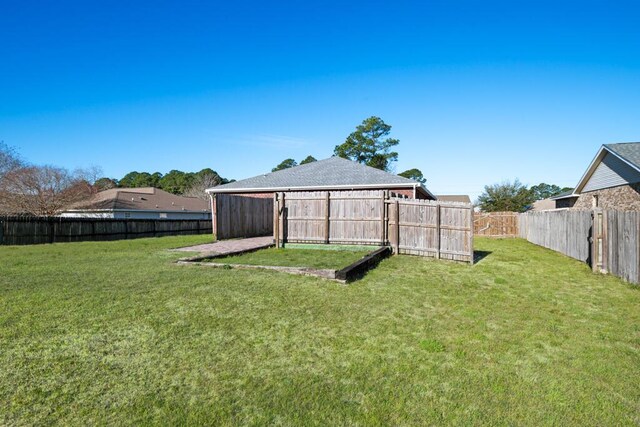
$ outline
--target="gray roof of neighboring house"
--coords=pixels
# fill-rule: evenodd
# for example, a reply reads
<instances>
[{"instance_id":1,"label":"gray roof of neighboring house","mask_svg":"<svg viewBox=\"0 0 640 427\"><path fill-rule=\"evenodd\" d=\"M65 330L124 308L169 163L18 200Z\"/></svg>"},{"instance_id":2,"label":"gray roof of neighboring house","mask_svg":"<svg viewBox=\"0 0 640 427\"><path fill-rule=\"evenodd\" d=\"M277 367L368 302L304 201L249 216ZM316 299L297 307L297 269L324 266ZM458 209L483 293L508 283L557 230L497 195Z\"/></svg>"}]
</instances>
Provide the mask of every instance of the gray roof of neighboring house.
<instances>
[{"instance_id":1,"label":"gray roof of neighboring house","mask_svg":"<svg viewBox=\"0 0 640 427\"><path fill-rule=\"evenodd\" d=\"M578 197L579 195L573 193L574 190L573 189L571 190L565 191L558 194L549 198L552 200L554 200L566 198Z\"/></svg>"},{"instance_id":2,"label":"gray roof of neighboring house","mask_svg":"<svg viewBox=\"0 0 640 427\"><path fill-rule=\"evenodd\" d=\"M604 146L608 149L616 154L640 170L640 142L635 142L633 143L625 143L605 144Z\"/></svg>"},{"instance_id":3,"label":"gray roof of neighboring house","mask_svg":"<svg viewBox=\"0 0 640 427\"><path fill-rule=\"evenodd\" d=\"M84 210L147 210L170 211L196 211L200 212L205 211L210 211L210 205L207 201L194 197L188 197L172 194L156 188L150 187L145 187L141 188L117 188L105 190L97 193L91 199L74 204L69 211Z\"/></svg>"},{"instance_id":4,"label":"gray roof of neighboring house","mask_svg":"<svg viewBox=\"0 0 640 427\"><path fill-rule=\"evenodd\" d=\"M546 210L551 210L556 208L556 204L554 200L550 198L548 198L544 199L538 200L533 203L531 207L531 210L537 211Z\"/></svg>"},{"instance_id":5,"label":"gray roof of neighboring house","mask_svg":"<svg viewBox=\"0 0 640 427\"><path fill-rule=\"evenodd\" d=\"M447 202L469 203L471 203L470 197L467 195L437 195L437 200Z\"/></svg>"},{"instance_id":6,"label":"gray roof of neighboring house","mask_svg":"<svg viewBox=\"0 0 640 427\"><path fill-rule=\"evenodd\" d=\"M333 157L326 159L274 172L264 174L211 188L206 191L212 193L254 192L265 191L309 190L321 188L347 189L378 188L399 188L416 187L427 194L434 197L423 185L415 181L355 162L338 157Z\"/></svg>"}]
</instances>

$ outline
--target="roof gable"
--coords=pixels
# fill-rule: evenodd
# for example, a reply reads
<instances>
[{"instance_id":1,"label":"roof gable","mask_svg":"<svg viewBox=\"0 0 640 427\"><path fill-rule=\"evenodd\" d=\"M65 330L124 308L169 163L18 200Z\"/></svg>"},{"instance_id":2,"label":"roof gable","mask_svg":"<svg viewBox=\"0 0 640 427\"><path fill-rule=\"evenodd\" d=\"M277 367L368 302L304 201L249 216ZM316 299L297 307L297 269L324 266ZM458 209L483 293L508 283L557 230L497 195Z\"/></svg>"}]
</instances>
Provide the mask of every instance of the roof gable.
<instances>
[{"instance_id":1,"label":"roof gable","mask_svg":"<svg viewBox=\"0 0 640 427\"><path fill-rule=\"evenodd\" d=\"M584 191L593 191L599 189L612 187L640 181L640 143L604 144L600 149L575 188L574 194L578 194Z\"/></svg>"},{"instance_id":2,"label":"roof gable","mask_svg":"<svg viewBox=\"0 0 640 427\"><path fill-rule=\"evenodd\" d=\"M207 190L208 193L274 191L299 190L307 188L330 188L419 187L430 193L416 181L393 174L339 157L333 157L326 159L274 172L268 173L218 186Z\"/></svg>"}]
</instances>

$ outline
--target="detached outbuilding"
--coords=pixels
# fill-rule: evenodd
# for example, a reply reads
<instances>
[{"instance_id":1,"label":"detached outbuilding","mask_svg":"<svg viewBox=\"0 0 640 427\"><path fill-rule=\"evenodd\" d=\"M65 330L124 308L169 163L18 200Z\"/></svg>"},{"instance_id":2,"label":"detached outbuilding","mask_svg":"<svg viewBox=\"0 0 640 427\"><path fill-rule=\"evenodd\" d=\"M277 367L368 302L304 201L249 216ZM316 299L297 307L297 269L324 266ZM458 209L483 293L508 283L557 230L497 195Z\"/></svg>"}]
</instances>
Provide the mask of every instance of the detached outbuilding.
<instances>
[{"instance_id":1,"label":"detached outbuilding","mask_svg":"<svg viewBox=\"0 0 640 427\"><path fill-rule=\"evenodd\" d=\"M326 159L274 172L264 174L211 188L205 191L211 196L214 233L220 238L260 235L267 235L273 232L273 201L275 193L302 192L372 190L385 190L389 195L415 199L434 200L438 199L422 183L339 157L332 157ZM247 202L246 198L262 199ZM235 221L231 230L230 220ZM241 196L244 200L234 199Z\"/></svg>"}]
</instances>

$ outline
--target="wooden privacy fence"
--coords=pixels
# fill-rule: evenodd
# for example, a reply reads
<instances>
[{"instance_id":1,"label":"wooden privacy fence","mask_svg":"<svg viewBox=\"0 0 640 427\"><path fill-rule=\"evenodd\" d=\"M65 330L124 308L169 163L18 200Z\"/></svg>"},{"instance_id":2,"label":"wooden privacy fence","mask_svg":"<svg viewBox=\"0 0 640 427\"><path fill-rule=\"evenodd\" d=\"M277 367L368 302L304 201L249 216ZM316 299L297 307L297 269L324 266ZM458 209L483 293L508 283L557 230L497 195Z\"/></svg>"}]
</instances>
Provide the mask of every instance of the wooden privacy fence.
<instances>
[{"instance_id":1,"label":"wooden privacy fence","mask_svg":"<svg viewBox=\"0 0 640 427\"><path fill-rule=\"evenodd\" d=\"M273 206L274 201L272 197L263 198L222 194L216 194L213 211L214 232L216 235L217 239L227 239L241 237L252 237L269 235L273 233L273 217L274 213Z\"/></svg>"},{"instance_id":2,"label":"wooden privacy fence","mask_svg":"<svg viewBox=\"0 0 640 427\"><path fill-rule=\"evenodd\" d=\"M595 269L599 269L603 272L608 272L633 283L640 283L640 212L634 211L614 211L594 211L594 224L593 228L594 240L593 256Z\"/></svg>"},{"instance_id":3,"label":"wooden privacy fence","mask_svg":"<svg viewBox=\"0 0 640 427\"><path fill-rule=\"evenodd\" d=\"M514 212L490 212L486 213L480 212L474 213L474 235L478 236L507 237L518 237L518 213Z\"/></svg>"},{"instance_id":4,"label":"wooden privacy fence","mask_svg":"<svg viewBox=\"0 0 640 427\"><path fill-rule=\"evenodd\" d=\"M22 245L46 243L88 241L95 241L129 239L144 237L156 237L172 235L203 234L212 233L211 220L157 220L123 219L73 218L49 217L0 217L0 244L7 245Z\"/></svg>"},{"instance_id":5,"label":"wooden privacy fence","mask_svg":"<svg viewBox=\"0 0 640 427\"><path fill-rule=\"evenodd\" d=\"M587 210L571 210L536 212L521 214L519 218L520 236L534 243L557 251L576 259L586 262L597 272L610 273L633 283L640 283L640 212L595 209L591 211Z\"/></svg>"},{"instance_id":6,"label":"wooden privacy fence","mask_svg":"<svg viewBox=\"0 0 640 427\"><path fill-rule=\"evenodd\" d=\"M279 193L275 195L274 211L274 236L277 246L284 242L308 243L374 245L390 245L395 252L468 262L473 263L473 213L471 204L438 202L390 197L387 191L339 191Z\"/></svg>"},{"instance_id":7,"label":"wooden privacy fence","mask_svg":"<svg viewBox=\"0 0 640 427\"><path fill-rule=\"evenodd\" d=\"M584 262L590 262L590 229L592 225L591 211L565 210L530 212L519 215L519 236L533 243L562 253L566 255Z\"/></svg>"}]
</instances>

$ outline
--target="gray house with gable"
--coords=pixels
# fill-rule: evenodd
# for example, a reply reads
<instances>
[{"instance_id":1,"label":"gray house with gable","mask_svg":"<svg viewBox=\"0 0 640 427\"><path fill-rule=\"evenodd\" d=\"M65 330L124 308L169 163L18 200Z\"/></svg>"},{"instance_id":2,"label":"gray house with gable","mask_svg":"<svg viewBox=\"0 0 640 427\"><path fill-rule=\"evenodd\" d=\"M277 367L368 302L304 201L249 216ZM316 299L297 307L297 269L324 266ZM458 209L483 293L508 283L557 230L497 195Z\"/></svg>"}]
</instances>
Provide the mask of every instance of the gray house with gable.
<instances>
[{"instance_id":1,"label":"gray house with gable","mask_svg":"<svg viewBox=\"0 0 640 427\"><path fill-rule=\"evenodd\" d=\"M587 209L598 207L606 209L629 210L640 210L640 142L628 143L605 144L600 149L579 182L571 196L575 199L574 208L579 209Z\"/></svg>"}]
</instances>

